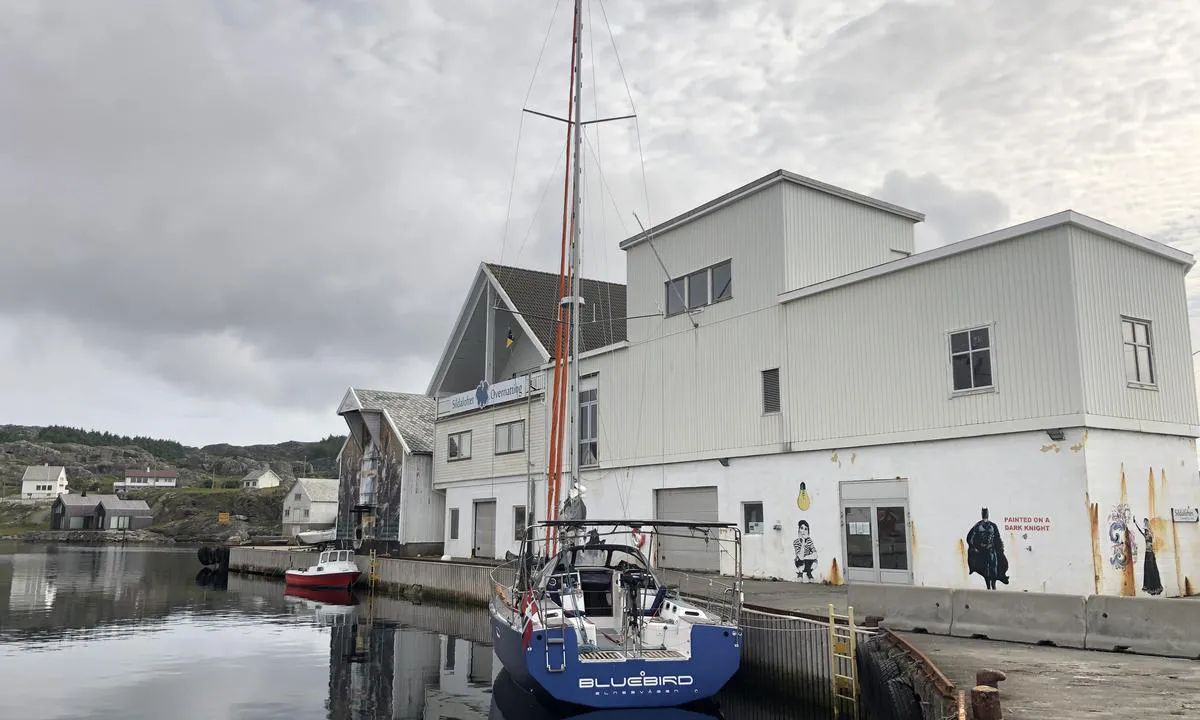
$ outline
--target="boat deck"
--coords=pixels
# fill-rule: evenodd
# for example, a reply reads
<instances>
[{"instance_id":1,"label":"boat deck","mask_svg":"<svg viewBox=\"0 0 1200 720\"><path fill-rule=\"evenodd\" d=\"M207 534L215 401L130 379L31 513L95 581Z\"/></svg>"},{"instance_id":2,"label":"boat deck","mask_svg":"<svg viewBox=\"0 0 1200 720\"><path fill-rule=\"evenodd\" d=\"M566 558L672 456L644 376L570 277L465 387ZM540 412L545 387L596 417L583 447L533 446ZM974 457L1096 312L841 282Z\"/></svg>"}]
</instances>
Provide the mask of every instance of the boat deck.
<instances>
[{"instance_id":1,"label":"boat deck","mask_svg":"<svg viewBox=\"0 0 1200 720\"><path fill-rule=\"evenodd\" d=\"M678 651L666 649L623 650L617 649L601 649L599 650L579 652L579 659L583 662L608 662L632 659L651 660L683 660L688 657Z\"/></svg>"}]
</instances>

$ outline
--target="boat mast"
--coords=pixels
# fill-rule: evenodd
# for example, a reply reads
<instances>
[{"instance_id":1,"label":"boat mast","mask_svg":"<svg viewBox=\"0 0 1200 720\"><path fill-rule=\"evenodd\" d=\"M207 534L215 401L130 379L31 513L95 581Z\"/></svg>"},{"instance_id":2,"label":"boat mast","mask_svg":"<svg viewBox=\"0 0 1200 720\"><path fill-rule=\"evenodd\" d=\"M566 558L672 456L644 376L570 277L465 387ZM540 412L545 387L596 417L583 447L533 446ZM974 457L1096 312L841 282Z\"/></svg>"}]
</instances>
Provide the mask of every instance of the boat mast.
<instances>
[{"instance_id":1,"label":"boat mast","mask_svg":"<svg viewBox=\"0 0 1200 720\"><path fill-rule=\"evenodd\" d=\"M582 0L575 0L575 26L576 48L574 62L574 113L571 119L573 126L573 164L571 226L572 235L571 242L571 326L570 355L571 381L569 386L570 410L570 421L568 433L570 468L572 485L579 484L579 416L580 412L579 391L580 369L579 364L581 307L582 299L580 294L581 258L579 213L581 198L580 192L582 128L581 116L582 72Z\"/></svg>"}]
</instances>

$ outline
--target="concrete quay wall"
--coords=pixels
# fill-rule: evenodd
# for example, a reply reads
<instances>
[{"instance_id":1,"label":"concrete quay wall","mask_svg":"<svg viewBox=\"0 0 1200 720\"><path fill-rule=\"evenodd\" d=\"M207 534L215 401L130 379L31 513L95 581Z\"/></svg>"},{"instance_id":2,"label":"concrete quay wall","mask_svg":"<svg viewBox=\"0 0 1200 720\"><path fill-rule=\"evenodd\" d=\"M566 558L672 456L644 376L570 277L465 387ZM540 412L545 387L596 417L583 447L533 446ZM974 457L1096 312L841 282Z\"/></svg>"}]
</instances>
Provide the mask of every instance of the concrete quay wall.
<instances>
[{"instance_id":1,"label":"concrete quay wall","mask_svg":"<svg viewBox=\"0 0 1200 720\"><path fill-rule=\"evenodd\" d=\"M921 587L861 583L848 586L848 602L858 617L879 616L881 626L896 630L1094 650L1121 651L1168 657L1200 658L1200 634L1193 630L1200 625L1200 600L1053 594Z\"/></svg>"},{"instance_id":2,"label":"concrete quay wall","mask_svg":"<svg viewBox=\"0 0 1200 720\"><path fill-rule=\"evenodd\" d=\"M423 596L482 606L486 606L493 594L492 572L496 569L495 565L459 561L422 560L380 557L376 559L377 569L376 585L384 590L400 593L416 591ZM312 551L301 551L278 548L257 548L235 547L230 550L229 569L234 572L281 577L287 570L308 567L315 562L317 554ZM357 560L364 573L359 584L367 584L367 559L358 555Z\"/></svg>"}]
</instances>

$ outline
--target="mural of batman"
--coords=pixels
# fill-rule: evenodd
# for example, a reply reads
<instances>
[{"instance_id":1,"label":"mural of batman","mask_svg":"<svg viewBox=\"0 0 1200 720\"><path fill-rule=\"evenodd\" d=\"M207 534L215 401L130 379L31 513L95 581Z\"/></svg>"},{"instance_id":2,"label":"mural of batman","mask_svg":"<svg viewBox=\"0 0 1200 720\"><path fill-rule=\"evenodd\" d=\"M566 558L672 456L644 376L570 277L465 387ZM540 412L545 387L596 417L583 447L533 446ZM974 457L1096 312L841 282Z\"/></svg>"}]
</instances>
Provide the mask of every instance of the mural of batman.
<instances>
[{"instance_id":1,"label":"mural of batman","mask_svg":"<svg viewBox=\"0 0 1200 720\"><path fill-rule=\"evenodd\" d=\"M969 573L978 573L984 578L987 589L995 590L997 581L1008 584L1008 561L1004 553L1004 545L998 525L989 520L988 508L982 508L980 520L973 525L966 536L967 558Z\"/></svg>"}]
</instances>

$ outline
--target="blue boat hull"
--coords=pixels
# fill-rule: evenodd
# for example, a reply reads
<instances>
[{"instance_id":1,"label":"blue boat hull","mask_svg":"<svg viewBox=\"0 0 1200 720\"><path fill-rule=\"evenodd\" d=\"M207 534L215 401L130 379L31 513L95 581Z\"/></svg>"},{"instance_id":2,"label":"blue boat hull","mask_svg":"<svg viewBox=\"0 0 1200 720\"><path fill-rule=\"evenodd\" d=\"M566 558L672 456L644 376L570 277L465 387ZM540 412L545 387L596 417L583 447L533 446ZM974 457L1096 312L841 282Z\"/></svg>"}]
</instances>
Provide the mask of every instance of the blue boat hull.
<instances>
[{"instance_id":1,"label":"blue boat hull","mask_svg":"<svg viewBox=\"0 0 1200 720\"><path fill-rule=\"evenodd\" d=\"M714 697L729 681L739 668L742 634L736 627L693 625L691 638L692 660L630 660L585 663L578 660L578 647L574 631L551 628L532 633L527 647L522 647L522 632L512 627L493 607L490 614L495 651L513 681L531 690L540 690L561 701L594 708L625 708L674 707ZM546 642L560 639L562 644Z\"/></svg>"}]
</instances>

